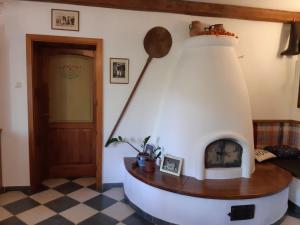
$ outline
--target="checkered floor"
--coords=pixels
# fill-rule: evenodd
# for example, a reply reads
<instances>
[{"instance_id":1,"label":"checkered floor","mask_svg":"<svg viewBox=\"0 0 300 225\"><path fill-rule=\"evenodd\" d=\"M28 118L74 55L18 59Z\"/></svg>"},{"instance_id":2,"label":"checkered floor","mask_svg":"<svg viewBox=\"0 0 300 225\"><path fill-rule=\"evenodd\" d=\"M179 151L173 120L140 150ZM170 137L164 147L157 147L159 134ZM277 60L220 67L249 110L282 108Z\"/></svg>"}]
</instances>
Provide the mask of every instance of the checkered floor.
<instances>
[{"instance_id":1,"label":"checkered floor","mask_svg":"<svg viewBox=\"0 0 300 225\"><path fill-rule=\"evenodd\" d=\"M131 207L124 202L124 193L122 188L112 188L101 193L95 190L95 178L80 178L75 180L59 179L53 179L44 181L45 190L32 195L28 195L22 192L14 191L5 193L0 195L0 225L36 225L70 225L74 224L87 225L150 225L152 224L139 217ZM287 216L286 220L280 225L300 225L300 219Z\"/></svg>"},{"instance_id":2,"label":"checkered floor","mask_svg":"<svg viewBox=\"0 0 300 225\"><path fill-rule=\"evenodd\" d=\"M28 195L22 192L12 191L0 195L0 225L22 225L27 224L32 225L36 224L41 225L70 225L74 224L87 225L145 225L152 224L139 217L131 207L124 202L124 193L122 188L112 188L101 193L95 190L95 178L81 178L70 181L66 179L53 179L44 181L45 190L32 195Z\"/></svg>"}]
</instances>

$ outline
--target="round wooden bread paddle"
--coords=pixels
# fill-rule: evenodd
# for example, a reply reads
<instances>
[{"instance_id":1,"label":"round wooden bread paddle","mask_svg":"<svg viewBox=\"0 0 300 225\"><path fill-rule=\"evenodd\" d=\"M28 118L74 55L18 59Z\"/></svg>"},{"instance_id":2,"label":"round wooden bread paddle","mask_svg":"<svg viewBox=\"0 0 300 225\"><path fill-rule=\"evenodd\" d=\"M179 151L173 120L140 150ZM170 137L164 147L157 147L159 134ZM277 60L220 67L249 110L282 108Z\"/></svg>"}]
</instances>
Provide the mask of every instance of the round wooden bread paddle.
<instances>
[{"instance_id":1,"label":"round wooden bread paddle","mask_svg":"<svg viewBox=\"0 0 300 225\"><path fill-rule=\"evenodd\" d=\"M144 67L138 79L135 84L133 89L118 119L107 140L105 146L106 148L109 144L109 141L113 136L128 107L139 85L148 66L153 58L161 58L167 55L172 45L172 39L171 35L168 30L162 27L154 27L148 31L144 39L144 47L148 55L148 58Z\"/></svg>"}]
</instances>

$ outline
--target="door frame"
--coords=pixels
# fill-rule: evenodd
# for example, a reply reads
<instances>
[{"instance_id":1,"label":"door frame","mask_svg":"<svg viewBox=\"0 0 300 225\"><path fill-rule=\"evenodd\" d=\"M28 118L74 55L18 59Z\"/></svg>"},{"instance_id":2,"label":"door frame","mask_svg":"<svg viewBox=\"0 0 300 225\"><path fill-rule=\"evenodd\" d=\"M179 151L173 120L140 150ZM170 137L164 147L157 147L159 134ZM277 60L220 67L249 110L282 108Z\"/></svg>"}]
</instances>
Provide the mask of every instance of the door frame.
<instances>
[{"instance_id":1,"label":"door frame","mask_svg":"<svg viewBox=\"0 0 300 225\"><path fill-rule=\"evenodd\" d=\"M87 46L91 46L95 48L95 109L96 113L95 120L95 133L96 171L96 186L98 189L102 187L102 172L103 132L103 59L103 40L94 38L69 37L63 36L42 35L32 34L26 34L26 48L27 70L27 80L28 114L29 143L29 152L30 174L30 184L32 189L37 189L37 179L35 171L40 168L35 168L36 151L35 140L36 135L34 127L34 89L33 79L35 75L34 70L35 57L34 44L38 43L51 44L65 44Z\"/></svg>"}]
</instances>

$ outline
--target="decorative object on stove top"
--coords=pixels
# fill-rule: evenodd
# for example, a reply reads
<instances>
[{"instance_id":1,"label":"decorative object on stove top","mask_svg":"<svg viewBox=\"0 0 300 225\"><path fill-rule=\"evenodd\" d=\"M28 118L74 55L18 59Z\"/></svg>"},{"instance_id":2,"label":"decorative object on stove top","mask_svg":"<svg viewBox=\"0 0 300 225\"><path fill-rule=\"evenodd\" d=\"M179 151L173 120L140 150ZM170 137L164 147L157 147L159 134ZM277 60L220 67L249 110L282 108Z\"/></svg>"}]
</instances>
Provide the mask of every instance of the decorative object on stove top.
<instances>
[{"instance_id":1,"label":"decorative object on stove top","mask_svg":"<svg viewBox=\"0 0 300 225\"><path fill-rule=\"evenodd\" d=\"M174 175L179 176L180 176L183 160L183 158L178 157L167 154L166 153L163 157L160 168L160 171Z\"/></svg>"},{"instance_id":2,"label":"decorative object on stove top","mask_svg":"<svg viewBox=\"0 0 300 225\"><path fill-rule=\"evenodd\" d=\"M291 22L291 24L290 35L288 47L285 51L281 52L281 55L296 55L300 54L299 50L300 38L300 22L296 22L295 21Z\"/></svg>"},{"instance_id":3,"label":"decorative object on stove top","mask_svg":"<svg viewBox=\"0 0 300 225\"><path fill-rule=\"evenodd\" d=\"M152 144L148 144L148 142L151 136L147 136L143 141L139 148L138 148L131 143L126 139L124 137L118 136L119 137L114 137L108 140L107 146L114 143L125 143L132 147L134 150L138 152L137 159L137 165L140 167L144 167L145 172L153 172L155 167L155 162L161 155L161 149L163 149L159 146L156 146Z\"/></svg>"},{"instance_id":4,"label":"decorative object on stove top","mask_svg":"<svg viewBox=\"0 0 300 225\"><path fill-rule=\"evenodd\" d=\"M190 32L190 36L192 37L202 35L213 35L220 36L218 35L232 36L238 38L234 33L226 31L223 25L224 24L217 24L206 26L202 23L199 21L192 21L192 22L189 26Z\"/></svg>"},{"instance_id":5,"label":"decorative object on stove top","mask_svg":"<svg viewBox=\"0 0 300 225\"><path fill-rule=\"evenodd\" d=\"M190 34L191 37L199 35L203 35L205 32L205 25L199 21L192 21L190 25L189 24Z\"/></svg>"}]
</instances>

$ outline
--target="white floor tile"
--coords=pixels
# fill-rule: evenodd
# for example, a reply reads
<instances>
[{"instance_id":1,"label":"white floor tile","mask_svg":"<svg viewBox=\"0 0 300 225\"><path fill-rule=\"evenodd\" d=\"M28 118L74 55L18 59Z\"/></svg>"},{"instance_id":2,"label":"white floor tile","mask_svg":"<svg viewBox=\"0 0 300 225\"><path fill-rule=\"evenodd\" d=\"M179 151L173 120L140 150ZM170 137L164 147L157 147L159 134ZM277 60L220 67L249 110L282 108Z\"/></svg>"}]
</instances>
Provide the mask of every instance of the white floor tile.
<instances>
[{"instance_id":1,"label":"white floor tile","mask_svg":"<svg viewBox=\"0 0 300 225\"><path fill-rule=\"evenodd\" d=\"M60 215L64 217L72 222L76 224L98 213L96 210L83 204L80 204L60 213Z\"/></svg>"},{"instance_id":2,"label":"white floor tile","mask_svg":"<svg viewBox=\"0 0 300 225\"><path fill-rule=\"evenodd\" d=\"M288 216L286 218L281 225L300 225L300 219Z\"/></svg>"},{"instance_id":3,"label":"white floor tile","mask_svg":"<svg viewBox=\"0 0 300 225\"><path fill-rule=\"evenodd\" d=\"M44 204L48 202L56 199L64 195L59 192L52 189L48 189L50 190L46 190L38 193L31 196L30 197L36 201L42 204Z\"/></svg>"},{"instance_id":4,"label":"white floor tile","mask_svg":"<svg viewBox=\"0 0 300 225\"><path fill-rule=\"evenodd\" d=\"M96 183L96 178L94 177L91 177L87 178L79 178L75 180L73 180L73 182L85 187L92 185Z\"/></svg>"},{"instance_id":5,"label":"white floor tile","mask_svg":"<svg viewBox=\"0 0 300 225\"><path fill-rule=\"evenodd\" d=\"M62 178L59 178L55 179L48 179L42 182L42 184L50 188L53 188L63 184L69 182L69 180Z\"/></svg>"},{"instance_id":6,"label":"white floor tile","mask_svg":"<svg viewBox=\"0 0 300 225\"><path fill-rule=\"evenodd\" d=\"M111 206L101 211L101 213L105 214L116 219L116 220L121 221L131 215L135 212L130 206L121 202L117 202Z\"/></svg>"},{"instance_id":7,"label":"white floor tile","mask_svg":"<svg viewBox=\"0 0 300 225\"><path fill-rule=\"evenodd\" d=\"M121 188L112 188L102 194L105 195L118 201L122 200L123 198L124 200L124 193L123 188L119 187Z\"/></svg>"},{"instance_id":8,"label":"white floor tile","mask_svg":"<svg viewBox=\"0 0 300 225\"><path fill-rule=\"evenodd\" d=\"M18 218L27 224L32 225L38 223L55 215L56 213L48 208L42 205L41 205L26 211L22 213L17 215Z\"/></svg>"},{"instance_id":9,"label":"white floor tile","mask_svg":"<svg viewBox=\"0 0 300 225\"><path fill-rule=\"evenodd\" d=\"M98 194L99 196L99 193L88 188L84 188L80 189L76 191L69 194L67 195L70 197L80 202L84 202L92 198L97 196Z\"/></svg>"},{"instance_id":10,"label":"white floor tile","mask_svg":"<svg viewBox=\"0 0 300 225\"><path fill-rule=\"evenodd\" d=\"M2 207L0 207L0 221L4 220L12 216L12 214Z\"/></svg>"},{"instance_id":11,"label":"white floor tile","mask_svg":"<svg viewBox=\"0 0 300 225\"><path fill-rule=\"evenodd\" d=\"M20 200L27 197L24 193L17 191L11 191L0 195L0 205L2 205L2 206L13 202L16 201Z\"/></svg>"}]
</instances>

